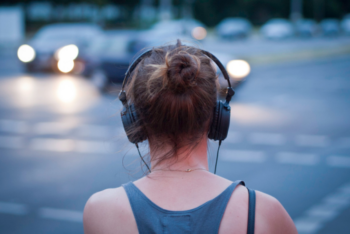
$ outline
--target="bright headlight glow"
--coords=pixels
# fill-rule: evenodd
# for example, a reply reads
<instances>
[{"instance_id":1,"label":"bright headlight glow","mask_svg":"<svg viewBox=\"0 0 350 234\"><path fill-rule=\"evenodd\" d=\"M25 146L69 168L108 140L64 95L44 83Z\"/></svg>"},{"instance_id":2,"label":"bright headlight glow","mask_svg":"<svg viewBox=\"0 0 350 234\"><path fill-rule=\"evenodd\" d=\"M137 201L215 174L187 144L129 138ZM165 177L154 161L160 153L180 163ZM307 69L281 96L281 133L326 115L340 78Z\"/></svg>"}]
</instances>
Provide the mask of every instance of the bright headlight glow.
<instances>
[{"instance_id":1,"label":"bright headlight glow","mask_svg":"<svg viewBox=\"0 0 350 234\"><path fill-rule=\"evenodd\" d=\"M31 77L24 76L19 78L18 83L17 85L20 92L25 93L33 91L34 87L34 79Z\"/></svg>"},{"instance_id":2,"label":"bright headlight glow","mask_svg":"<svg viewBox=\"0 0 350 234\"><path fill-rule=\"evenodd\" d=\"M227 65L226 67L228 72L230 76L237 79L241 79L247 76L250 72L250 67L249 63L244 60L231 60Z\"/></svg>"},{"instance_id":3,"label":"bright headlight glow","mask_svg":"<svg viewBox=\"0 0 350 234\"><path fill-rule=\"evenodd\" d=\"M56 51L55 56L57 60L72 60L76 59L79 53L79 50L77 46L73 44L69 45L67 45L61 48Z\"/></svg>"},{"instance_id":4,"label":"bright headlight glow","mask_svg":"<svg viewBox=\"0 0 350 234\"><path fill-rule=\"evenodd\" d=\"M64 73L67 73L73 70L74 66L74 62L73 60L61 59L60 61L59 59L57 66L59 70L60 71Z\"/></svg>"},{"instance_id":5,"label":"bright headlight glow","mask_svg":"<svg viewBox=\"0 0 350 234\"><path fill-rule=\"evenodd\" d=\"M35 57L35 51L31 46L24 44L19 47L17 53L19 60L25 63L33 61Z\"/></svg>"},{"instance_id":6,"label":"bright headlight glow","mask_svg":"<svg viewBox=\"0 0 350 234\"><path fill-rule=\"evenodd\" d=\"M75 85L72 81L73 80L66 79L62 79L64 80L60 81L58 88L56 92L57 98L64 103L69 103L75 100L77 96L77 89Z\"/></svg>"},{"instance_id":7,"label":"bright headlight glow","mask_svg":"<svg viewBox=\"0 0 350 234\"><path fill-rule=\"evenodd\" d=\"M206 29L202 27L196 27L192 30L192 34L193 38L195 38L197 40L202 40L206 37L207 33Z\"/></svg>"}]
</instances>

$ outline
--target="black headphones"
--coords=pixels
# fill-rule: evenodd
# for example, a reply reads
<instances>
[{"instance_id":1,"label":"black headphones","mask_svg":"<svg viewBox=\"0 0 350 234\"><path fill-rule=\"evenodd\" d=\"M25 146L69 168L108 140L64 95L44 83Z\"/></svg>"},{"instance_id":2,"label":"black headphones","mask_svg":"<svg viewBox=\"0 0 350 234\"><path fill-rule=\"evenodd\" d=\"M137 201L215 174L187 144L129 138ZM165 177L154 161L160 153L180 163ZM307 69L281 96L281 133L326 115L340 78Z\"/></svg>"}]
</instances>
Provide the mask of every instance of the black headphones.
<instances>
[{"instance_id":1,"label":"black headphones","mask_svg":"<svg viewBox=\"0 0 350 234\"><path fill-rule=\"evenodd\" d=\"M204 50L199 50L217 64L228 84L225 102L218 100L216 105L214 109L213 118L209 130L208 134L208 138L214 140L214 141L219 140L219 146L220 148L221 143L227 136L230 123L230 111L231 111L229 103L231 99L235 92L231 86L230 79L228 74L226 70L220 61L212 54ZM138 143L139 143L147 139L147 137L144 132L131 132L129 131L137 127L141 124L138 117L137 112L133 104L129 104L127 101L126 94L124 89L126 82L130 76L133 71L142 60L142 59L151 55L153 48L145 51L138 56L133 61L126 72L124 80L122 84L122 90L120 91L119 98L123 105L123 108L121 112L121 116L122 122L128 138L130 142L135 144L138 149ZM214 173L216 173L216 169L218 154L217 155ZM146 163L144 162L149 170L150 170ZM140 153L141 160L143 159Z\"/></svg>"}]
</instances>

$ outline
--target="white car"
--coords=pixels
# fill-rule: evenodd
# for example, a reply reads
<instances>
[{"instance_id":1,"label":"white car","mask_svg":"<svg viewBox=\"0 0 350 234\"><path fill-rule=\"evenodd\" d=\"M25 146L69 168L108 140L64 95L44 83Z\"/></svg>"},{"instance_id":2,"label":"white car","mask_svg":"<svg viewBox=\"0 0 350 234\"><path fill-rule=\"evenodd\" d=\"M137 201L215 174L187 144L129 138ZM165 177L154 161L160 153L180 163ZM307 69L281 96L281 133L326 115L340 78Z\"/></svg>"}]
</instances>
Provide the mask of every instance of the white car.
<instances>
[{"instance_id":1,"label":"white car","mask_svg":"<svg viewBox=\"0 0 350 234\"><path fill-rule=\"evenodd\" d=\"M243 18L235 17L237 18L227 18L221 21L216 27L216 31L217 33L221 38L231 40L236 39L247 38L251 32L252 28L251 24L247 19Z\"/></svg>"},{"instance_id":2,"label":"white car","mask_svg":"<svg viewBox=\"0 0 350 234\"><path fill-rule=\"evenodd\" d=\"M181 36L188 36L193 38L194 39L198 40L202 40L206 37L207 33L206 28L204 24L196 20L192 19L181 19L177 20L173 20L161 21L153 25L144 35L145 37L158 38L156 37L174 36L178 35Z\"/></svg>"},{"instance_id":3,"label":"white car","mask_svg":"<svg viewBox=\"0 0 350 234\"><path fill-rule=\"evenodd\" d=\"M271 19L261 27L260 31L263 36L268 39L283 39L292 37L295 34L293 26L291 22L285 19Z\"/></svg>"}]
</instances>

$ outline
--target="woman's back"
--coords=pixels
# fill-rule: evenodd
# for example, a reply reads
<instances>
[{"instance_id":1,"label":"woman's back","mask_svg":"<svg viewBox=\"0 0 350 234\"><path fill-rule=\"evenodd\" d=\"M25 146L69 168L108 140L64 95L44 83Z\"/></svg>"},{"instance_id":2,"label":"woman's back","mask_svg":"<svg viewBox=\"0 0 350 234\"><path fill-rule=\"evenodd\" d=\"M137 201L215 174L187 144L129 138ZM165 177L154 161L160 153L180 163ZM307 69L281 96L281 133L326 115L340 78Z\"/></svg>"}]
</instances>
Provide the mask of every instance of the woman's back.
<instances>
[{"instance_id":1,"label":"woman's back","mask_svg":"<svg viewBox=\"0 0 350 234\"><path fill-rule=\"evenodd\" d=\"M248 193L246 188L208 172L208 139L220 142L225 139L229 130L230 110L229 102L234 93L223 65L211 54L198 48L182 45L180 41L175 45L157 47L143 53L130 65L119 96L123 106L121 113L122 120L128 139L138 147L138 143L148 139L150 166L148 175L135 182L116 189L105 190L92 196L87 203L84 213L84 229L87 234L128 233L132 234L141 233L167 233L166 227L171 226L171 233L183 233L185 229L190 233L247 233L248 217ZM284 209L276 199L257 191L256 198L255 233L281 234L297 233L292 221ZM228 83L227 94L224 102L218 100L218 79L215 69L212 65L213 61L217 64ZM169 213L178 217L170 217ZM123 90L126 83L128 88ZM190 211L194 211L190 216Z\"/></svg>"},{"instance_id":2,"label":"woman's back","mask_svg":"<svg viewBox=\"0 0 350 234\"><path fill-rule=\"evenodd\" d=\"M181 172L177 171L167 172L158 171L152 176L145 177L135 182L134 186L151 201L157 206L165 210L174 211L187 211L199 207L217 197L229 188L232 182L220 177L204 171ZM84 225L85 233L128 233L133 234L142 233L138 226L127 194L121 186L120 188L105 190L92 196L88 202L84 214ZM297 233L294 225L288 214L276 199L261 192L256 192L256 199L255 234L266 233L272 234L277 233ZM248 193L246 188L242 185L238 185L230 197L219 226L219 234L224 233L247 233L248 211ZM213 209L212 216L207 219L212 221L218 213ZM193 223L197 227L205 226L205 223Z\"/></svg>"}]
</instances>

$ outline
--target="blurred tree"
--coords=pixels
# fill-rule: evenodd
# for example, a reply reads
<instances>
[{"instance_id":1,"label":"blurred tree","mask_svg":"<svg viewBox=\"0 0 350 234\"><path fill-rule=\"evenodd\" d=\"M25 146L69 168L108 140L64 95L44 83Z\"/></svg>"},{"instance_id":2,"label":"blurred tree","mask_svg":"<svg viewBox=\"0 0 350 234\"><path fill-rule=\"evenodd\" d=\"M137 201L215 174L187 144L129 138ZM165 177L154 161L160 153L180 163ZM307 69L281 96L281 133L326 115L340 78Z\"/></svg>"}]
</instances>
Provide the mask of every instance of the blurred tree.
<instances>
[{"instance_id":1,"label":"blurred tree","mask_svg":"<svg viewBox=\"0 0 350 234\"><path fill-rule=\"evenodd\" d=\"M191 8L193 17L198 19L208 26L214 26L227 17L245 17L251 20L253 24L260 25L264 23L269 19L278 17L289 18L290 16L291 0L171 0L174 7L175 17L179 17L192 14L187 11ZM350 0L303 0L303 7L302 12L304 17L319 20L327 17L340 18L350 12ZM14 5L22 2L25 5L31 2L50 2L54 4L61 4L66 5L72 3L88 3L95 4L99 6L105 5L111 3L124 7L123 15L125 15L125 19L130 21L134 20L132 12L141 4L142 0L56 0L1 0L0 5ZM154 0L152 4L155 8L159 6L160 0Z\"/></svg>"},{"instance_id":2,"label":"blurred tree","mask_svg":"<svg viewBox=\"0 0 350 234\"><path fill-rule=\"evenodd\" d=\"M245 17L250 19L253 23L257 24L261 24L265 22L269 19L273 17L279 17L288 18L290 13L290 0L198 0L195 2L194 13L195 17L202 21L209 26L213 26L223 19L227 17Z\"/></svg>"}]
</instances>

